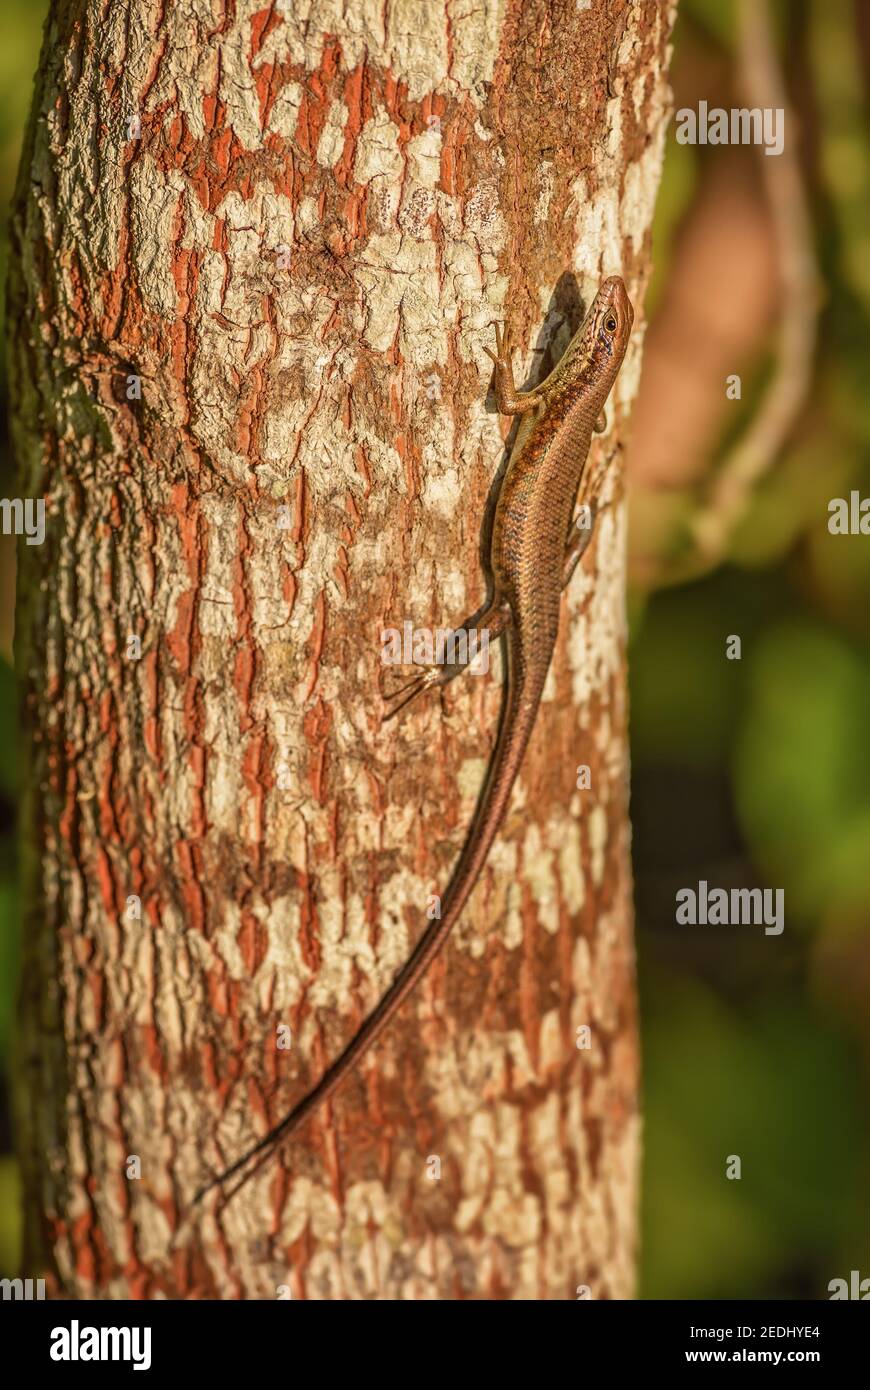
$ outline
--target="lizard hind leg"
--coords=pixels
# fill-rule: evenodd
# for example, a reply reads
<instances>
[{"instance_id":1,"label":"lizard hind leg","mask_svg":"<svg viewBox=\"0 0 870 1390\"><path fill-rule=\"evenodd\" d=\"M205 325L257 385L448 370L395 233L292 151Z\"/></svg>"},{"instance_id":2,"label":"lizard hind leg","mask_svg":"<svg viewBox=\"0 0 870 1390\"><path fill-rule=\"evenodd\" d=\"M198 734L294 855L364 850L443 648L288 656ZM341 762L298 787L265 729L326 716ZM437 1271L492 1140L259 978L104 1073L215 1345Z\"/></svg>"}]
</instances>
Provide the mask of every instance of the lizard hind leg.
<instances>
[{"instance_id":1,"label":"lizard hind leg","mask_svg":"<svg viewBox=\"0 0 870 1390\"><path fill-rule=\"evenodd\" d=\"M388 698L397 702L385 713L383 722L389 721L424 692L445 685L477 664L482 674L488 670L489 642L500 635L510 621L510 609L503 602L494 602L485 611L476 627L472 629L449 629L438 633L436 644L438 660L420 666L419 673L409 682L395 691Z\"/></svg>"},{"instance_id":2,"label":"lizard hind leg","mask_svg":"<svg viewBox=\"0 0 870 1390\"><path fill-rule=\"evenodd\" d=\"M585 516L576 518L570 529L563 561L562 589L567 588L580 560L591 542L599 509L598 505L592 504L589 510L588 524L583 524L586 520Z\"/></svg>"}]
</instances>

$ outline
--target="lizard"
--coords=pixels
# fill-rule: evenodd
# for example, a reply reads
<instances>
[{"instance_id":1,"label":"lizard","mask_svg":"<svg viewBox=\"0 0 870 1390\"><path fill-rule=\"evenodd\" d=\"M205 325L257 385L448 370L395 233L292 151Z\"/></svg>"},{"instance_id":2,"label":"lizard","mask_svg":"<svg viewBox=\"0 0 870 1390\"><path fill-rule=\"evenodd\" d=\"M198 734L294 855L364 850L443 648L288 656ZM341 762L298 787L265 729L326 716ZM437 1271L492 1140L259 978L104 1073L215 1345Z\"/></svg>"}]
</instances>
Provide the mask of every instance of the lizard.
<instances>
[{"instance_id":1,"label":"lizard","mask_svg":"<svg viewBox=\"0 0 870 1390\"><path fill-rule=\"evenodd\" d=\"M506 641L506 678L498 736L476 812L442 901L442 912L424 932L388 990L343 1051L296 1107L240 1158L200 1189L195 1201L258 1159L242 1183L335 1092L389 1023L444 946L479 877L502 822L534 726L557 637L562 595L592 537L598 508L574 517L593 432L605 429L604 406L622 364L632 328L633 309L621 277L604 279L583 321L558 363L542 383L527 392L515 389L509 333L495 325L495 352L484 348L494 364L494 394L499 413L521 418L496 504L490 550L493 594L476 627ZM426 691L445 685L468 668L469 661L429 665L393 698L404 696L385 717L389 719Z\"/></svg>"}]
</instances>

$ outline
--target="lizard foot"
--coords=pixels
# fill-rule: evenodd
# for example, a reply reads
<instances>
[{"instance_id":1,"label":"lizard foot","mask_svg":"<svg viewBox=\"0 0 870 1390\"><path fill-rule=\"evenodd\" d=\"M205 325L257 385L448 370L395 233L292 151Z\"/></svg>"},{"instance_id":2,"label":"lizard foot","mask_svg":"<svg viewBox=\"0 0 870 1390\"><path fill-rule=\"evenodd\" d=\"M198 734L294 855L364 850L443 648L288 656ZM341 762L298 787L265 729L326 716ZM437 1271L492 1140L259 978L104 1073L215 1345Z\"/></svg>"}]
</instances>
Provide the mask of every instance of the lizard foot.
<instances>
[{"instance_id":1,"label":"lizard foot","mask_svg":"<svg viewBox=\"0 0 870 1390\"><path fill-rule=\"evenodd\" d=\"M510 370L511 354L511 344L506 326L495 322L493 326L495 331L496 351L494 352L488 347L484 346L483 350L497 367Z\"/></svg>"},{"instance_id":2,"label":"lizard foot","mask_svg":"<svg viewBox=\"0 0 870 1390\"><path fill-rule=\"evenodd\" d=\"M420 673L411 681L388 696L388 700L399 700L384 716L383 723L393 719L403 709L425 691L432 689L450 679L449 669L442 665L425 665Z\"/></svg>"}]
</instances>

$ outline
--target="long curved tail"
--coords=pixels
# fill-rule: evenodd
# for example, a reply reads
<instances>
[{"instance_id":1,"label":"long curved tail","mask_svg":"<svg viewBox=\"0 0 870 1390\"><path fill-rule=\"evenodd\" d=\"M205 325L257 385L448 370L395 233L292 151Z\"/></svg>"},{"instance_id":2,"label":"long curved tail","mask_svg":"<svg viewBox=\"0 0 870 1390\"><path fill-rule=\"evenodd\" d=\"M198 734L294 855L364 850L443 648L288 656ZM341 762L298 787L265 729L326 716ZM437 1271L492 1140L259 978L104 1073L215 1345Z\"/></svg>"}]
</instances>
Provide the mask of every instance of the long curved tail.
<instances>
[{"instance_id":1,"label":"long curved tail","mask_svg":"<svg viewBox=\"0 0 870 1390\"><path fill-rule=\"evenodd\" d=\"M227 1182L254 1160L258 1160L233 1191L247 1181L279 1144L293 1134L304 1122L333 1093L388 1024L444 946L479 877L504 815L535 721L544 677L531 678L523 663L517 662L513 636L509 629L506 691L497 742L490 764L486 780L468 835L443 897L442 914L424 932L396 979L346 1047L304 1099L282 1120L238 1160L199 1190L194 1200L198 1200L213 1187Z\"/></svg>"}]
</instances>

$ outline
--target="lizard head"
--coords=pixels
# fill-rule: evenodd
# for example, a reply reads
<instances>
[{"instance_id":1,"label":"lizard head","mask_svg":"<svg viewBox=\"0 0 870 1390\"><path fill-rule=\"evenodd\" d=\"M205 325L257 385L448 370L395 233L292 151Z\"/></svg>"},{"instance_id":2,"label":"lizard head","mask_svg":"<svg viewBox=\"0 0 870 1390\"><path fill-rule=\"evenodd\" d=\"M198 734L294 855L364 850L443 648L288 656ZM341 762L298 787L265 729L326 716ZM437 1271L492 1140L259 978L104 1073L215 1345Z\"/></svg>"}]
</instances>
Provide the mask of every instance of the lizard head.
<instances>
[{"instance_id":1,"label":"lizard head","mask_svg":"<svg viewBox=\"0 0 870 1390\"><path fill-rule=\"evenodd\" d=\"M567 386L569 390L580 388L592 394L599 407L603 406L622 364L632 329L634 313L623 280L616 275L603 280L579 329L553 375L559 386Z\"/></svg>"},{"instance_id":2,"label":"lizard head","mask_svg":"<svg viewBox=\"0 0 870 1390\"><path fill-rule=\"evenodd\" d=\"M599 288L587 317L589 354L597 375L606 382L608 391L623 361L633 323L633 309L623 281L618 275L606 279Z\"/></svg>"}]
</instances>

